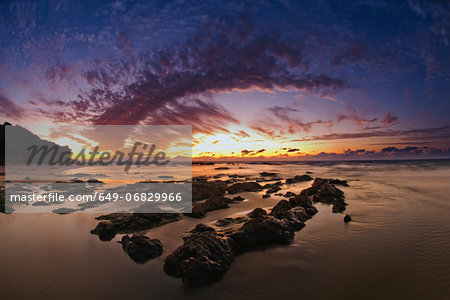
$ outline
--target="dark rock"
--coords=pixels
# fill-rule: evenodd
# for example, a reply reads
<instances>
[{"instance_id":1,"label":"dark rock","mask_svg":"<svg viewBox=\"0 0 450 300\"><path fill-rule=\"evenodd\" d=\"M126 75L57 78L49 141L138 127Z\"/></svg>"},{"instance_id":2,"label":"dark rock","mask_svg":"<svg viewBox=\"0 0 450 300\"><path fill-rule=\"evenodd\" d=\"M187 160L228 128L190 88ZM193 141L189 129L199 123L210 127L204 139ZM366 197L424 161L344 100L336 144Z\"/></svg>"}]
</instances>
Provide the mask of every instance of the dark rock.
<instances>
[{"instance_id":1,"label":"dark rock","mask_svg":"<svg viewBox=\"0 0 450 300\"><path fill-rule=\"evenodd\" d=\"M291 184L295 183L309 181L314 179L308 175L303 175L301 176L297 175L293 178L290 178L286 179L285 183L287 184Z\"/></svg>"},{"instance_id":2,"label":"dark rock","mask_svg":"<svg viewBox=\"0 0 450 300\"><path fill-rule=\"evenodd\" d=\"M255 192L260 191L264 188L261 185L256 182L242 182L240 183L236 183L227 188L228 193L230 194L234 194L242 192L247 192L245 191L251 192Z\"/></svg>"},{"instance_id":3,"label":"dark rock","mask_svg":"<svg viewBox=\"0 0 450 300\"><path fill-rule=\"evenodd\" d=\"M267 198L271 197L270 194L264 194L263 193L262 198Z\"/></svg>"},{"instance_id":4,"label":"dark rock","mask_svg":"<svg viewBox=\"0 0 450 300\"><path fill-rule=\"evenodd\" d=\"M226 218L220 219L215 222L215 225L220 227L227 226L233 222L233 218L228 218L230 217Z\"/></svg>"},{"instance_id":5,"label":"dark rock","mask_svg":"<svg viewBox=\"0 0 450 300\"><path fill-rule=\"evenodd\" d=\"M301 175L297 175L293 178L290 178L286 180L286 184L291 184L301 182L314 180L313 179L311 176L304 174L306 175L299 176Z\"/></svg>"},{"instance_id":6,"label":"dark rock","mask_svg":"<svg viewBox=\"0 0 450 300\"><path fill-rule=\"evenodd\" d=\"M278 192L278 191L282 189L277 185L274 185L265 192L268 194L270 194Z\"/></svg>"},{"instance_id":7,"label":"dark rock","mask_svg":"<svg viewBox=\"0 0 450 300\"><path fill-rule=\"evenodd\" d=\"M273 207L271 212L270 214L278 218L282 218L283 215L286 211L291 209L292 207L289 202L285 200L281 200L278 204Z\"/></svg>"},{"instance_id":8,"label":"dark rock","mask_svg":"<svg viewBox=\"0 0 450 300\"><path fill-rule=\"evenodd\" d=\"M218 167L214 168L214 170L227 170L231 168L229 167Z\"/></svg>"},{"instance_id":9,"label":"dark rock","mask_svg":"<svg viewBox=\"0 0 450 300\"><path fill-rule=\"evenodd\" d=\"M207 212L216 210L220 209L229 208L228 203L230 203L233 201L231 199L224 197L211 195L211 197L205 201L201 203L197 203L193 204L192 211L192 213L186 213L185 215L196 218L201 218L205 216Z\"/></svg>"},{"instance_id":10,"label":"dark rock","mask_svg":"<svg viewBox=\"0 0 450 300\"><path fill-rule=\"evenodd\" d=\"M86 182L91 183L104 183L104 182L97 179L91 178Z\"/></svg>"},{"instance_id":11,"label":"dark rock","mask_svg":"<svg viewBox=\"0 0 450 300\"><path fill-rule=\"evenodd\" d=\"M231 200L236 201L240 201L238 202L245 200L245 199L239 196L235 197Z\"/></svg>"},{"instance_id":12,"label":"dark rock","mask_svg":"<svg viewBox=\"0 0 450 300\"><path fill-rule=\"evenodd\" d=\"M260 176L265 177L272 177L277 176L277 173L266 172L262 172L261 171Z\"/></svg>"},{"instance_id":13,"label":"dark rock","mask_svg":"<svg viewBox=\"0 0 450 300\"><path fill-rule=\"evenodd\" d=\"M264 209L260 208L255 208L253 211L247 214L250 218L257 218L267 216L267 212Z\"/></svg>"},{"instance_id":14,"label":"dark rock","mask_svg":"<svg viewBox=\"0 0 450 300\"><path fill-rule=\"evenodd\" d=\"M181 218L181 214L157 213L112 213L114 214L103 215L95 219L102 220L91 232L93 234L97 234L102 241L108 241L114 238L117 233L128 233L146 230L172 222L177 221Z\"/></svg>"},{"instance_id":15,"label":"dark rock","mask_svg":"<svg viewBox=\"0 0 450 300\"><path fill-rule=\"evenodd\" d=\"M198 177L193 179L192 186L192 201L196 201L200 200L205 199L211 196L215 196L220 197L225 195L227 184L225 181L215 180L217 181L209 181L204 177Z\"/></svg>"},{"instance_id":16,"label":"dark rock","mask_svg":"<svg viewBox=\"0 0 450 300\"><path fill-rule=\"evenodd\" d=\"M227 218L220 219L216 221L215 226L222 227L229 226L227 225L234 224L238 224L243 222L249 219L247 217L243 217L231 218L229 217Z\"/></svg>"},{"instance_id":17,"label":"dark rock","mask_svg":"<svg viewBox=\"0 0 450 300\"><path fill-rule=\"evenodd\" d=\"M184 239L184 244L178 248L166 258L164 268L169 275L181 277L185 286L190 287L210 284L221 279L229 268L234 256L256 248L277 244L287 244L293 239L294 233L305 226L304 222L311 218L317 211L313 204L312 198L320 200L338 207L343 203L343 193L326 180L316 179L311 188L304 190L298 195L289 199L289 201L283 200L273 207L269 216L263 208L256 208L245 217L240 217L240 222L246 222L238 229L229 228L218 233L208 226L199 224L200 230L194 230L192 234ZM226 218L217 221L216 224L225 226L236 222L237 218Z\"/></svg>"},{"instance_id":18,"label":"dark rock","mask_svg":"<svg viewBox=\"0 0 450 300\"><path fill-rule=\"evenodd\" d=\"M289 198L294 197L297 195L295 193L288 191L285 195L284 193L284 197Z\"/></svg>"},{"instance_id":19,"label":"dark rock","mask_svg":"<svg viewBox=\"0 0 450 300\"><path fill-rule=\"evenodd\" d=\"M313 183L311 187L302 191L301 194L310 198L315 202L320 202L333 205L332 211L336 213L345 211L347 204L344 199L344 193L339 189L329 182L329 179L316 178Z\"/></svg>"},{"instance_id":20,"label":"dark rock","mask_svg":"<svg viewBox=\"0 0 450 300\"><path fill-rule=\"evenodd\" d=\"M326 179L330 184L339 185L345 186L349 186L346 180L332 179Z\"/></svg>"},{"instance_id":21,"label":"dark rock","mask_svg":"<svg viewBox=\"0 0 450 300\"><path fill-rule=\"evenodd\" d=\"M248 221L238 230L230 235L231 238L236 241L239 252L244 252L250 249L275 244L285 244L290 242L294 235L293 231L288 229L283 221L273 217L267 216L268 217L254 218Z\"/></svg>"},{"instance_id":22,"label":"dark rock","mask_svg":"<svg viewBox=\"0 0 450 300\"><path fill-rule=\"evenodd\" d=\"M352 219L348 214L346 216L345 214L344 221L346 223L348 223L353 220Z\"/></svg>"},{"instance_id":23,"label":"dark rock","mask_svg":"<svg viewBox=\"0 0 450 300\"><path fill-rule=\"evenodd\" d=\"M208 231L215 231L215 229L207 225L200 223L201 224L197 224L195 228L190 232L195 233L196 233Z\"/></svg>"},{"instance_id":24,"label":"dark rock","mask_svg":"<svg viewBox=\"0 0 450 300\"><path fill-rule=\"evenodd\" d=\"M149 260L161 255L163 251L162 244L158 239L151 239L145 236L141 235L134 235L130 237L126 235L123 236L121 241L123 249L129 256L132 260L139 263L143 263Z\"/></svg>"},{"instance_id":25,"label":"dark rock","mask_svg":"<svg viewBox=\"0 0 450 300\"><path fill-rule=\"evenodd\" d=\"M184 244L179 247L167 257L164 262L164 270L169 275L182 278L182 281L185 287L193 287L207 285L222 279L224 275L230 267L234 257L230 239L219 234L214 231L204 231L206 232L195 233L185 239Z\"/></svg>"},{"instance_id":26,"label":"dark rock","mask_svg":"<svg viewBox=\"0 0 450 300\"><path fill-rule=\"evenodd\" d=\"M296 207L282 213L282 220L290 230L297 231L301 229L305 226L304 222L311 218L307 213L304 208L300 207Z\"/></svg>"},{"instance_id":27,"label":"dark rock","mask_svg":"<svg viewBox=\"0 0 450 300\"><path fill-rule=\"evenodd\" d=\"M313 215L318 212L317 211L317 210L313 204L312 200L306 195L302 193L300 193L300 194L294 197L289 199L289 203L290 203L292 207L303 207L309 215Z\"/></svg>"},{"instance_id":28,"label":"dark rock","mask_svg":"<svg viewBox=\"0 0 450 300\"><path fill-rule=\"evenodd\" d=\"M102 222L98 223L95 229L91 230L91 234L96 234L98 235L100 240L103 241L108 241L112 240L115 236L117 232L117 228L111 222L107 221L108 222Z\"/></svg>"}]
</instances>

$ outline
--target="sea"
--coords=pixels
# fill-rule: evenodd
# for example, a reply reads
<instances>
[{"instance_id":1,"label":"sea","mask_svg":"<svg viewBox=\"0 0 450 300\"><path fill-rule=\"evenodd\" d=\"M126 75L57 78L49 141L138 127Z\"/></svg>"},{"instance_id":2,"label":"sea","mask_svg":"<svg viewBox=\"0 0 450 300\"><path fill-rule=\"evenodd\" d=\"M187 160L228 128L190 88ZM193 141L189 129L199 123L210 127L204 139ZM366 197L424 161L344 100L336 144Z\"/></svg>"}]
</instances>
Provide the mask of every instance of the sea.
<instances>
[{"instance_id":1,"label":"sea","mask_svg":"<svg viewBox=\"0 0 450 300\"><path fill-rule=\"evenodd\" d=\"M95 219L99 214L84 213L54 214L20 213L0 214L0 289L3 299L250 299L330 299L450 299L450 160L392 160L386 161L332 161L312 162L228 163L209 165L193 165L192 176L219 176L222 180L233 174L256 176L261 172L274 172L284 179L308 172L312 177L335 178L348 181L349 187L342 187L348 207L344 213L332 213L331 206L319 203L315 205L319 211L296 235L291 244L255 250L238 256L222 280L209 286L185 290L180 279L167 276L163 270L164 258L182 244L182 237L198 223L211 224L221 218L243 215L257 207L271 209L283 196L262 197L263 192L245 192L240 194L246 201L230 204L230 208L209 212L203 220L184 216L180 221L149 230L145 235L162 240L164 251L161 256L142 264L135 263L124 252L118 242L122 235L117 235L112 241L103 242L89 232L98 224ZM283 186L283 193L290 191L297 193L311 185L310 181ZM350 215L353 222L343 223L344 214Z\"/></svg>"}]
</instances>

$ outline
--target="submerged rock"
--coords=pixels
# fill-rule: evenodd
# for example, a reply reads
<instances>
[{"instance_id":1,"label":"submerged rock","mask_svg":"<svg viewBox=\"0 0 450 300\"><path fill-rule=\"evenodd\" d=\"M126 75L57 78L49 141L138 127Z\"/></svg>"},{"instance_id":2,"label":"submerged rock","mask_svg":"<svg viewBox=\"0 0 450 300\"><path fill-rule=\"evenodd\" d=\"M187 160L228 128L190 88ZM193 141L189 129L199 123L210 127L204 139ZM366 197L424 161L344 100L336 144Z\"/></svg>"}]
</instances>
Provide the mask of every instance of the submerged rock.
<instances>
[{"instance_id":1,"label":"submerged rock","mask_svg":"<svg viewBox=\"0 0 450 300\"><path fill-rule=\"evenodd\" d=\"M121 242L123 249L129 256L132 260L139 263L143 263L149 260L161 255L163 251L162 243L157 239L151 239L146 236L140 235L134 235L130 237L126 235L122 237Z\"/></svg>"},{"instance_id":2,"label":"submerged rock","mask_svg":"<svg viewBox=\"0 0 450 300\"><path fill-rule=\"evenodd\" d=\"M352 218L347 214L346 216L345 214L344 221L346 223L348 223L352 221Z\"/></svg>"}]
</instances>

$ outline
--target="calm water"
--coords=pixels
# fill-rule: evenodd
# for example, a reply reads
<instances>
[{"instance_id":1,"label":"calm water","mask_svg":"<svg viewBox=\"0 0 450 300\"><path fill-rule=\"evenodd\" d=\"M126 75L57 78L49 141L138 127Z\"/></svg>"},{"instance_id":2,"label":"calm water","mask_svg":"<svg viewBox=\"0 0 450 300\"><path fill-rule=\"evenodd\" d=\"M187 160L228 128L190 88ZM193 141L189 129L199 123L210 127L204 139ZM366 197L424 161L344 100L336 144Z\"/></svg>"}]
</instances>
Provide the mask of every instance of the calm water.
<instances>
[{"instance_id":1,"label":"calm water","mask_svg":"<svg viewBox=\"0 0 450 300\"><path fill-rule=\"evenodd\" d=\"M223 217L245 213L256 207L271 207L283 198L275 197L264 199L257 193L242 193L248 201L232 204L231 208L210 213L202 220L187 218L150 231L147 235L161 240L164 246L164 255L142 265L134 263L122 250L117 237L112 242L102 242L88 231L96 226L95 215L87 214L54 215L26 214L0 215L0 266L0 288L3 299L105 299L191 298L243 299L290 297L318 299L327 297L353 299L405 298L422 299L450 299L450 161L404 161L400 162L358 162L264 165L232 165L230 170L213 170L216 166L194 166L193 175L225 173L230 174L255 174L262 171L275 171L286 177L311 171L314 177L330 177L349 180L350 186L343 188L349 205L346 212L352 216L353 222L344 225L342 214L331 214L331 207L318 204L319 213L309 221L304 229L297 233L292 244L248 253L238 257L223 280L211 286L192 290L184 290L180 279L168 277L162 270L164 257L181 244L181 235L199 222L208 223ZM297 184L288 190L296 192L308 187L310 183Z\"/></svg>"}]
</instances>

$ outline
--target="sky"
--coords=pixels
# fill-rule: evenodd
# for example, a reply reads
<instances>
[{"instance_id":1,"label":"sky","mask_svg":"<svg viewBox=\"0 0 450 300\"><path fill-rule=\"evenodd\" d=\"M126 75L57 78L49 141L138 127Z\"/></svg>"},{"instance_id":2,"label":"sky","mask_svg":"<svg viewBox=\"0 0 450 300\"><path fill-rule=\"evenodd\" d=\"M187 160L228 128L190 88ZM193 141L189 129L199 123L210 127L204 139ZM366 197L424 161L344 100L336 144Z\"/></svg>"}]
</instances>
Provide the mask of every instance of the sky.
<instances>
[{"instance_id":1,"label":"sky","mask_svg":"<svg viewBox=\"0 0 450 300\"><path fill-rule=\"evenodd\" d=\"M0 120L23 126L39 134L40 126L49 124L140 125L192 125L193 154L196 159L293 159L361 159L450 157L450 5L448 1L178 1L0 1Z\"/></svg>"}]
</instances>

